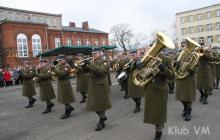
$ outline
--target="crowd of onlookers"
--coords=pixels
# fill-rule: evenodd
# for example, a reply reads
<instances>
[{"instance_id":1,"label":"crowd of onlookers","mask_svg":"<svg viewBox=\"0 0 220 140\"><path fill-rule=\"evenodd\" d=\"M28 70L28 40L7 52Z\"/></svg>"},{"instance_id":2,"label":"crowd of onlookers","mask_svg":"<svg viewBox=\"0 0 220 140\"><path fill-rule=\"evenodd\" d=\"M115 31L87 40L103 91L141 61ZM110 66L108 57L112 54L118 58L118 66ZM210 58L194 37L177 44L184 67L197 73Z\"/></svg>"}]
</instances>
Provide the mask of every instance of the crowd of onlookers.
<instances>
[{"instance_id":1,"label":"crowd of onlookers","mask_svg":"<svg viewBox=\"0 0 220 140\"><path fill-rule=\"evenodd\" d=\"M21 79L22 74L21 72L21 68L17 67L19 68L10 69L12 68L0 68L0 88L5 87L3 86L7 86L18 85L22 83L22 77Z\"/></svg>"}]
</instances>

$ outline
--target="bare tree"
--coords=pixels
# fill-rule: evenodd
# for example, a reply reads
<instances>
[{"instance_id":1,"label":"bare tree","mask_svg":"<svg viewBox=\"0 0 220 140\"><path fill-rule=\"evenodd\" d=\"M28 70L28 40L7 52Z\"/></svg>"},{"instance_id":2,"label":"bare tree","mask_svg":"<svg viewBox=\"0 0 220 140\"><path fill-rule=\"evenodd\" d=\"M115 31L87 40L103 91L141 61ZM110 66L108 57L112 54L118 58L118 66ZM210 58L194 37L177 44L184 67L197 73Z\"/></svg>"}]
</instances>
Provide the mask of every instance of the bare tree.
<instances>
[{"instance_id":1,"label":"bare tree","mask_svg":"<svg viewBox=\"0 0 220 140\"><path fill-rule=\"evenodd\" d=\"M129 25L127 24L119 24L114 26L113 26L110 31L110 33L112 36L111 43L117 45L118 45L125 51L123 52L127 52L129 44L131 41L132 36L133 38L133 34L131 30Z\"/></svg>"},{"instance_id":2,"label":"bare tree","mask_svg":"<svg viewBox=\"0 0 220 140\"><path fill-rule=\"evenodd\" d=\"M146 45L148 40L147 41L147 36L143 34L136 34L138 35L134 35L131 39L128 45L130 50L133 49L141 48L142 47Z\"/></svg>"}]
</instances>

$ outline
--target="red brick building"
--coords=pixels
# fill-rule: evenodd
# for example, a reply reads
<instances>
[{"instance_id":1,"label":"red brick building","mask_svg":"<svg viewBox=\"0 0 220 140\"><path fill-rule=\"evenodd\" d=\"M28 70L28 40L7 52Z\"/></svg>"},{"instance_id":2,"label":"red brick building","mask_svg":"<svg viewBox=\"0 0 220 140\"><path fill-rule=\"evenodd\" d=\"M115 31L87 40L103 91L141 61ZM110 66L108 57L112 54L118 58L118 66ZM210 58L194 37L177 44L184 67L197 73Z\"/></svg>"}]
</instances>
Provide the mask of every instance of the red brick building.
<instances>
[{"instance_id":1,"label":"red brick building","mask_svg":"<svg viewBox=\"0 0 220 140\"><path fill-rule=\"evenodd\" d=\"M39 61L36 55L42 52L58 47L65 45L70 46L100 46L109 45L108 33L91 28L89 28L88 22L83 22L81 27L76 27L74 22L70 22L68 26L62 26L62 14L53 14L37 12L16 9L4 7L0 7L0 66L7 67L5 66L14 67L22 65L24 60L29 60L35 64Z\"/></svg>"}]
</instances>

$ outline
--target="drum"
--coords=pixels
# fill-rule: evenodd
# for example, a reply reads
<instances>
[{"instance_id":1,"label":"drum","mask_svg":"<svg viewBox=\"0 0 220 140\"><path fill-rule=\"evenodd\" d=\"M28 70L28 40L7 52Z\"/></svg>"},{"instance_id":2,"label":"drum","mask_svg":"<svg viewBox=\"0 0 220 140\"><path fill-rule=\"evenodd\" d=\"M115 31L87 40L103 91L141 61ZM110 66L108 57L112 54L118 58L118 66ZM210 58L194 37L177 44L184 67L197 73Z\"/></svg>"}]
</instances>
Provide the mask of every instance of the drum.
<instances>
[{"instance_id":1,"label":"drum","mask_svg":"<svg viewBox=\"0 0 220 140\"><path fill-rule=\"evenodd\" d=\"M124 72L124 71L120 73L117 78L118 81L122 81L126 80L128 76L126 72Z\"/></svg>"}]
</instances>

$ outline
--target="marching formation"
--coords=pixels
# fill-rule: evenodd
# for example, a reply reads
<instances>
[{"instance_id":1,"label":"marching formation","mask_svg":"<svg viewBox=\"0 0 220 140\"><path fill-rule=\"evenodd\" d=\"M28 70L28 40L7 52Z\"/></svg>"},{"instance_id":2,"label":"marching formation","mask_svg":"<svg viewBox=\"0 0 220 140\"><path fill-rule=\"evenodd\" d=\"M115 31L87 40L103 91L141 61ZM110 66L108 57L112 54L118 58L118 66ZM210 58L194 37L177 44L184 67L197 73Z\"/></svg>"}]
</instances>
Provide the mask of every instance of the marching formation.
<instances>
[{"instance_id":1,"label":"marching formation","mask_svg":"<svg viewBox=\"0 0 220 140\"><path fill-rule=\"evenodd\" d=\"M93 49L91 57L80 54L77 55L77 60L73 61L71 65L67 63L65 55L59 55L55 61L53 66L50 66L45 59L40 59L38 67L34 67L27 61L24 62L24 69L22 70L23 82L23 96L28 97L28 105L24 108L31 108L37 100L33 97L36 95L35 89L35 85L38 85L40 90L40 100L46 103L46 108L43 112L43 114L51 112L54 105L51 100L57 97L57 101L65 106L64 114L59 118L64 119L70 117L74 108L71 104L75 102L74 92L69 79L72 74L76 74L77 78L76 91L80 93L82 97L80 103L87 103L87 110L95 112L99 118L95 130L99 131L105 128L105 123L108 119L106 115L106 111L112 108L110 96L110 86L112 85L110 75L110 67L113 66L118 82L121 87L121 91L125 91L124 99L132 99L135 105L133 113L137 113L141 111L141 100L144 96L144 123L153 124L155 127L155 136L154 140L160 140L164 126L167 120L167 111L168 93L173 94L175 89L176 96L176 100L183 104L183 110L182 115L185 121L190 121L192 118L192 105L196 98L196 90L200 91L200 102L205 105L208 104L208 96L212 94L212 90L218 88L220 75L220 54L216 51L211 49L210 45L200 44L189 38L186 38L181 47L179 53L175 54L173 50L175 47L171 39L161 32L157 32L155 41L152 43L150 48L144 54L138 55L137 51L134 50L129 53L123 53L118 60L112 62L108 56L104 56L102 51L98 48ZM56 96L51 82L53 80L57 80L57 94ZM163 51L165 48L170 50L168 53Z\"/></svg>"}]
</instances>

